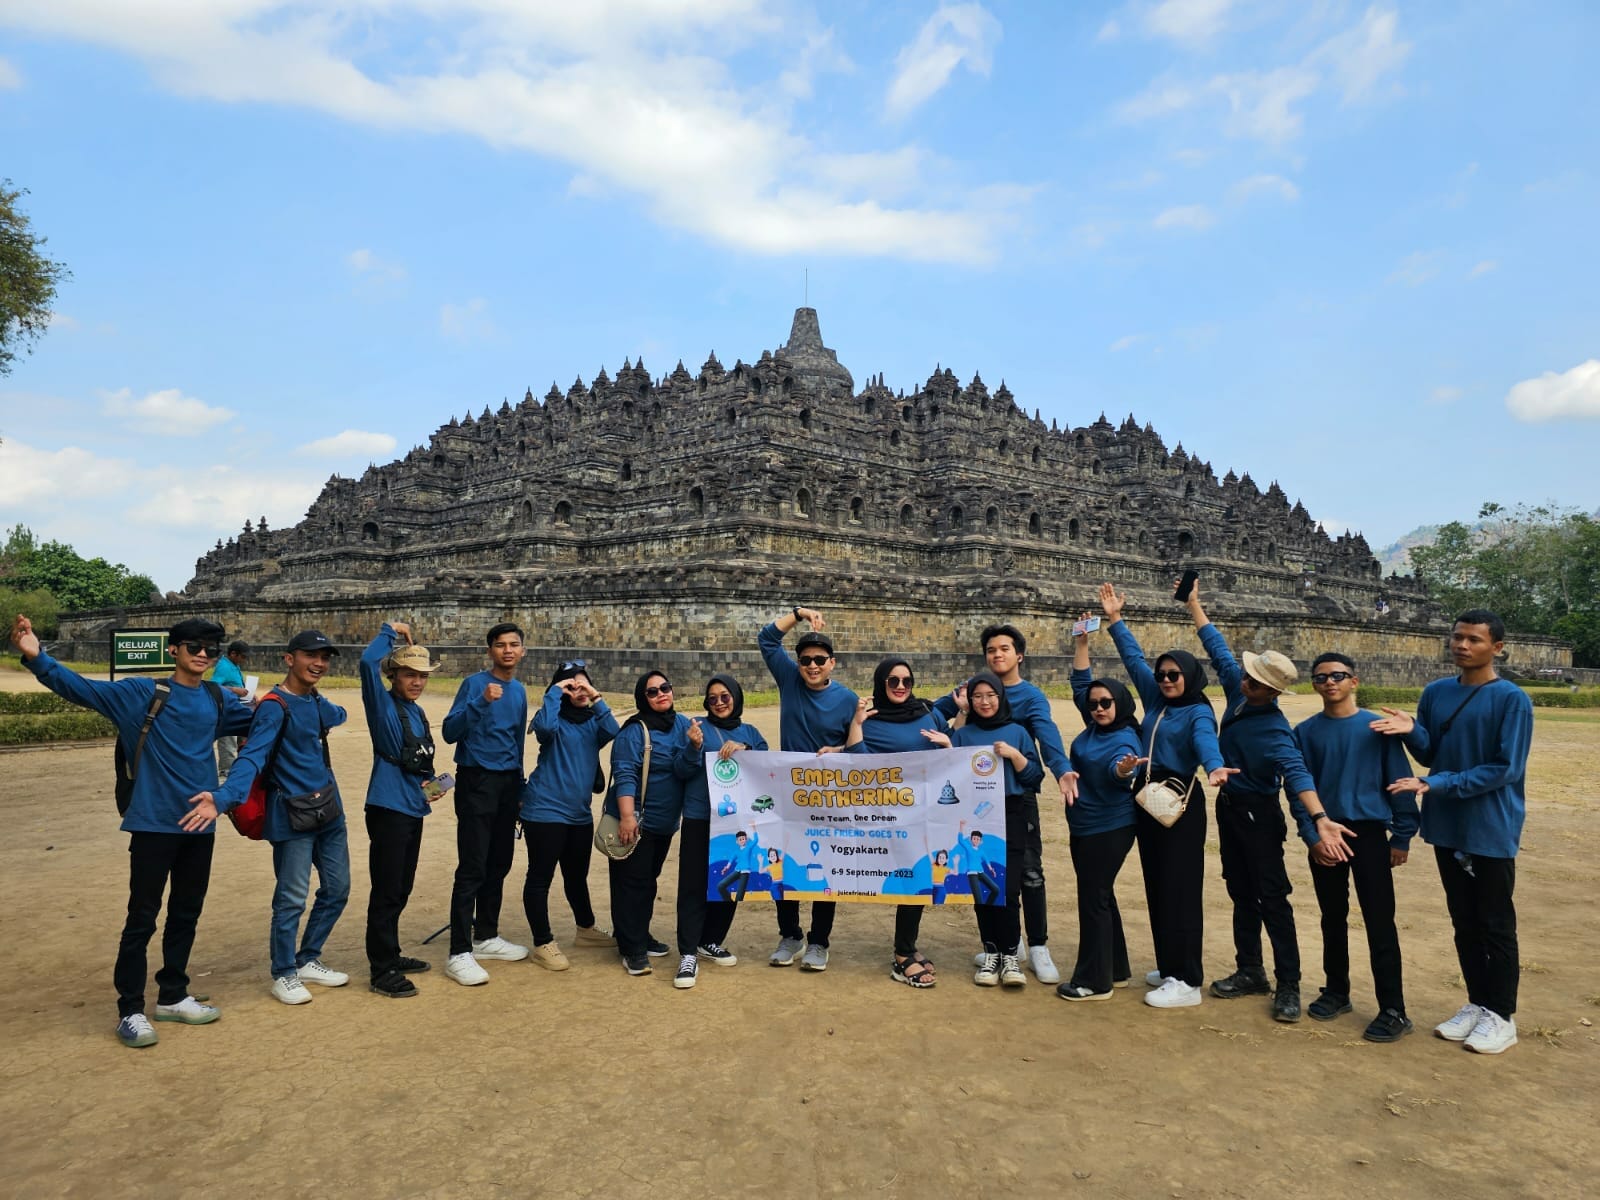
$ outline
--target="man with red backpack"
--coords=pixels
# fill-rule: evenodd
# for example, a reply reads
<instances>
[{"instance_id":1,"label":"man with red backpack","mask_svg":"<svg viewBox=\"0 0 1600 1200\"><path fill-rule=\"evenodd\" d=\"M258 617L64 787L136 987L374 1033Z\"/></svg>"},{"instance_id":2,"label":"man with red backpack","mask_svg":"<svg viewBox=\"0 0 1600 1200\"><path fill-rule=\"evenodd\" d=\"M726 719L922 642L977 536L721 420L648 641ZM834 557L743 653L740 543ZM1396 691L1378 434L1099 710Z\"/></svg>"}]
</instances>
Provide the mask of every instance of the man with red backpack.
<instances>
[{"instance_id":1,"label":"man with red backpack","mask_svg":"<svg viewBox=\"0 0 1600 1200\"><path fill-rule=\"evenodd\" d=\"M144 1013L148 945L167 892L161 968L157 973L157 1020L206 1025L221 1016L217 1007L201 1003L188 993L188 960L208 887L214 844L211 829L180 829L190 794L216 785L215 739L244 732L251 722L251 711L240 698L201 680L217 659L225 630L211 621L190 618L172 626L167 637L175 668L169 681L143 677L107 682L85 679L45 654L27 616L15 617L9 639L36 678L59 697L101 713L116 725L123 761L118 791L128 796L121 826L130 836L129 902L113 976L118 996L118 1039L134 1049L155 1044L158 1036Z\"/></svg>"}]
</instances>

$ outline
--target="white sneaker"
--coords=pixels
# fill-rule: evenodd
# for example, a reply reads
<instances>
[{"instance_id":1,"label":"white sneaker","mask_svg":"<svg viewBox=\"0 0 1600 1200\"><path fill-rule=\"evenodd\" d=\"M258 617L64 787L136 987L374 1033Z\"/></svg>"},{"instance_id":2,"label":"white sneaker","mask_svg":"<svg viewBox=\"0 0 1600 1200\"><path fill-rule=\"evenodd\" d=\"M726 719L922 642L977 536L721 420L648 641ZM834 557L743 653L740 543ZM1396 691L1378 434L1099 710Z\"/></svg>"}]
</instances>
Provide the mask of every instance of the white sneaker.
<instances>
[{"instance_id":1,"label":"white sneaker","mask_svg":"<svg viewBox=\"0 0 1600 1200\"><path fill-rule=\"evenodd\" d=\"M159 1036L143 1013L135 1013L121 1019L116 1029L116 1035L123 1044L131 1048L141 1048L156 1044Z\"/></svg>"},{"instance_id":2,"label":"white sneaker","mask_svg":"<svg viewBox=\"0 0 1600 1200\"><path fill-rule=\"evenodd\" d=\"M1000 981L999 966L999 954L995 952L986 952L977 956L977 968L974 975L974 983L981 987L993 987L998 985Z\"/></svg>"},{"instance_id":3,"label":"white sneaker","mask_svg":"<svg viewBox=\"0 0 1600 1200\"><path fill-rule=\"evenodd\" d=\"M1026 979L1018 958L1015 954L1001 954L999 976L1002 987L1025 987ZM1039 974L1040 979L1047 982L1060 980L1052 962L1050 968L1052 980L1046 980L1043 975ZM1030 956L1045 949L1041 947L1029 952ZM1048 952L1044 954L1048 962Z\"/></svg>"},{"instance_id":4,"label":"white sneaker","mask_svg":"<svg viewBox=\"0 0 1600 1200\"><path fill-rule=\"evenodd\" d=\"M509 942L497 936L483 941L474 941L473 946L472 957L477 960L520 961L526 959L529 953L527 947Z\"/></svg>"},{"instance_id":5,"label":"white sneaker","mask_svg":"<svg viewBox=\"0 0 1600 1200\"><path fill-rule=\"evenodd\" d=\"M202 1003L191 996L186 996L182 1001L171 1005L157 1005L155 1020L160 1021L175 1021L191 1025L202 1025L216 1021L222 1015L217 1007Z\"/></svg>"},{"instance_id":6,"label":"white sneaker","mask_svg":"<svg viewBox=\"0 0 1600 1200\"><path fill-rule=\"evenodd\" d=\"M349 981L349 975L326 967L319 958L299 966L298 975L302 982L315 983L319 985L332 988L345 986Z\"/></svg>"},{"instance_id":7,"label":"white sneaker","mask_svg":"<svg viewBox=\"0 0 1600 1200\"><path fill-rule=\"evenodd\" d=\"M1055 985L1061 981L1060 973L1053 961L1047 946L1028 946L1028 965L1040 983Z\"/></svg>"},{"instance_id":8,"label":"white sneaker","mask_svg":"<svg viewBox=\"0 0 1600 1200\"><path fill-rule=\"evenodd\" d=\"M1466 1049L1482 1054L1499 1054L1516 1044L1518 1040L1514 1019L1504 1018L1486 1008L1480 1008L1479 1017L1470 1035L1465 1040Z\"/></svg>"},{"instance_id":9,"label":"white sneaker","mask_svg":"<svg viewBox=\"0 0 1600 1200\"><path fill-rule=\"evenodd\" d=\"M450 955L445 968L445 975L462 986L475 986L487 983L490 977L488 972L478 964L473 954L469 953Z\"/></svg>"},{"instance_id":10,"label":"white sneaker","mask_svg":"<svg viewBox=\"0 0 1600 1200\"><path fill-rule=\"evenodd\" d=\"M1202 1003L1202 994L1200 988L1188 984L1174 977L1167 977L1160 986L1146 993L1143 1001L1148 1005L1159 1008L1171 1008L1197 1006Z\"/></svg>"},{"instance_id":11,"label":"white sneaker","mask_svg":"<svg viewBox=\"0 0 1600 1200\"><path fill-rule=\"evenodd\" d=\"M1435 1035L1443 1039L1455 1042L1464 1042L1473 1033L1483 1009L1471 1002L1460 1008L1456 1014L1433 1028Z\"/></svg>"},{"instance_id":12,"label":"white sneaker","mask_svg":"<svg viewBox=\"0 0 1600 1200\"><path fill-rule=\"evenodd\" d=\"M287 1005L299 1005L311 1002L313 997L301 982L296 973L275 978L271 990L272 997Z\"/></svg>"},{"instance_id":13,"label":"white sneaker","mask_svg":"<svg viewBox=\"0 0 1600 1200\"><path fill-rule=\"evenodd\" d=\"M1145 977L1145 983L1147 987L1154 988L1160 988L1165 981L1165 978L1158 969L1149 971Z\"/></svg>"}]
</instances>

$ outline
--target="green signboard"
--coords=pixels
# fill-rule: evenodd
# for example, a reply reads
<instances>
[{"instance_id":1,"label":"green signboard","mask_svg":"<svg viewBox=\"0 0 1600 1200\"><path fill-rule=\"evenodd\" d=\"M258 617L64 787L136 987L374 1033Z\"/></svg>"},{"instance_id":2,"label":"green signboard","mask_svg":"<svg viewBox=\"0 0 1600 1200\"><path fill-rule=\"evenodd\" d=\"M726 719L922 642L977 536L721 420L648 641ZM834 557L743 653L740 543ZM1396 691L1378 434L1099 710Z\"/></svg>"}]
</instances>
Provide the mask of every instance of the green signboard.
<instances>
[{"instance_id":1,"label":"green signboard","mask_svg":"<svg viewBox=\"0 0 1600 1200\"><path fill-rule=\"evenodd\" d=\"M114 678L118 672L127 673L161 671L171 671L175 664L168 650L168 635L166 630L136 630L124 629L111 631L111 658L110 677Z\"/></svg>"}]
</instances>

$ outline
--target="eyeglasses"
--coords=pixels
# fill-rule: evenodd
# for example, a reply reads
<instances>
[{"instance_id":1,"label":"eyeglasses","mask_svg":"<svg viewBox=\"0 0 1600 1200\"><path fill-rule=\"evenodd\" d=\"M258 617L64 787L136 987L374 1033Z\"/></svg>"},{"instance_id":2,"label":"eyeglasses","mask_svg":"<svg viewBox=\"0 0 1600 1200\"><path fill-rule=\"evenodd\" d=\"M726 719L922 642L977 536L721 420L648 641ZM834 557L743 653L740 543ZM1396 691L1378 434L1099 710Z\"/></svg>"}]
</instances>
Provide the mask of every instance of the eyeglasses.
<instances>
[{"instance_id":1,"label":"eyeglasses","mask_svg":"<svg viewBox=\"0 0 1600 1200\"><path fill-rule=\"evenodd\" d=\"M559 670L563 672L572 671L586 671L587 667L586 661L582 659L564 661L560 664Z\"/></svg>"},{"instance_id":2,"label":"eyeglasses","mask_svg":"<svg viewBox=\"0 0 1600 1200\"><path fill-rule=\"evenodd\" d=\"M913 677L909 675L902 676L896 675L891 675L885 679L886 688L895 689L908 689L912 687L914 682Z\"/></svg>"},{"instance_id":3,"label":"eyeglasses","mask_svg":"<svg viewBox=\"0 0 1600 1200\"><path fill-rule=\"evenodd\" d=\"M716 706L731 705L734 699L732 695L727 693L707 695L706 702L708 706Z\"/></svg>"},{"instance_id":4,"label":"eyeglasses","mask_svg":"<svg viewBox=\"0 0 1600 1200\"><path fill-rule=\"evenodd\" d=\"M1183 679L1183 674L1180 670L1169 669L1155 672L1155 677L1158 681L1167 682L1175 682Z\"/></svg>"},{"instance_id":5,"label":"eyeglasses","mask_svg":"<svg viewBox=\"0 0 1600 1200\"><path fill-rule=\"evenodd\" d=\"M1113 709L1117 703L1113 698L1107 697L1101 698L1092 698L1086 701L1086 707L1091 710L1106 710Z\"/></svg>"},{"instance_id":6,"label":"eyeglasses","mask_svg":"<svg viewBox=\"0 0 1600 1200\"><path fill-rule=\"evenodd\" d=\"M1341 683L1355 677L1352 673L1341 671L1316 673L1311 676L1313 684L1319 686L1329 683Z\"/></svg>"},{"instance_id":7,"label":"eyeglasses","mask_svg":"<svg viewBox=\"0 0 1600 1200\"><path fill-rule=\"evenodd\" d=\"M828 655L800 655L797 661L803 666L821 666L826 664L829 659Z\"/></svg>"},{"instance_id":8,"label":"eyeglasses","mask_svg":"<svg viewBox=\"0 0 1600 1200\"><path fill-rule=\"evenodd\" d=\"M210 658L215 658L219 655L220 643L210 643L195 641L185 641L177 644L190 655L198 656L203 655Z\"/></svg>"},{"instance_id":9,"label":"eyeglasses","mask_svg":"<svg viewBox=\"0 0 1600 1200\"><path fill-rule=\"evenodd\" d=\"M644 693L647 698L655 698L662 695L671 695L673 691L673 686L669 683L665 683L659 686L650 686L645 688Z\"/></svg>"}]
</instances>

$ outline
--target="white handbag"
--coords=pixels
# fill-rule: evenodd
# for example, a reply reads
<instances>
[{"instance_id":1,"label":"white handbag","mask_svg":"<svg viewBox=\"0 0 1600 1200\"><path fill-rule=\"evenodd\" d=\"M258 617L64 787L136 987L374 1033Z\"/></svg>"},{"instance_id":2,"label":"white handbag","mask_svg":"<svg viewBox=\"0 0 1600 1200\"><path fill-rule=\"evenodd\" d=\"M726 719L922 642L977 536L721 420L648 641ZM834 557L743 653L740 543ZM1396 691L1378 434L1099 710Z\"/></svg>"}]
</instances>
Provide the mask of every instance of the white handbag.
<instances>
[{"instance_id":1,"label":"white handbag","mask_svg":"<svg viewBox=\"0 0 1600 1200\"><path fill-rule=\"evenodd\" d=\"M1152 728L1147 765L1147 781L1135 794L1136 803L1164 827L1171 827L1182 817L1188 805L1190 789L1186 782L1171 778L1157 780L1153 778L1155 736L1166 710L1164 706Z\"/></svg>"}]
</instances>

